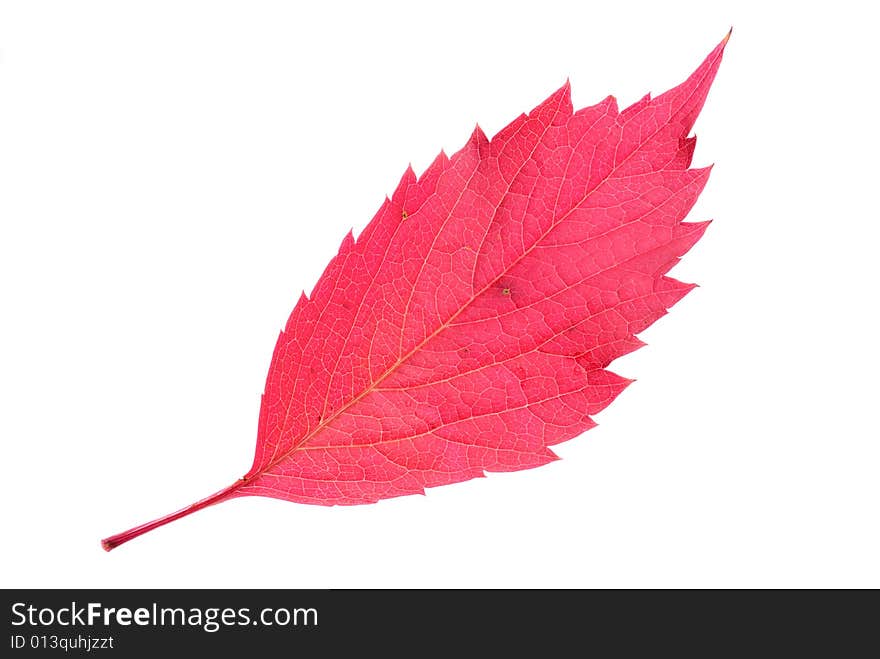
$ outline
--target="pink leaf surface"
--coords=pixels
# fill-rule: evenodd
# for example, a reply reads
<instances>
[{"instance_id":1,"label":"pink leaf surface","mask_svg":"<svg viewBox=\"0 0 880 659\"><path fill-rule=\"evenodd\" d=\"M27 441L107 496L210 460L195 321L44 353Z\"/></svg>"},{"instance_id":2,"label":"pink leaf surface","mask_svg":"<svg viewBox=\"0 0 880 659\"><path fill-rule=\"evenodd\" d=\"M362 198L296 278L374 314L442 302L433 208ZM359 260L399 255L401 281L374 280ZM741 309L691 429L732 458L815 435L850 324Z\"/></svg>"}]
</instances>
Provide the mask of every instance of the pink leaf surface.
<instances>
[{"instance_id":1,"label":"pink leaf surface","mask_svg":"<svg viewBox=\"0 0 880 659\"><path fill-rule=\"evenodd\" d=\"M709 177L709 168L689 169L696 139L688 136L718 69L729 34L684 83L655 98L647 96L620 112L613 97L573 112L568 84L488 140L478 126L462 149L449 158L442 152L419 178L408 168L395 191L356 240L349 232L309 297L301 296L276 344L263 396L254 462L246 475L224 490L182 510L103 541L106 550L173 520L232 497L260 495L319 505L362 505L496 472L536 468L557 458L551 447L595 426L591 417L609 404L631 381L605 369L612 360L644 345L635 337L693 288L665 274L697 242L709 224L683 222Z\"/></svg>"}]
</instances>

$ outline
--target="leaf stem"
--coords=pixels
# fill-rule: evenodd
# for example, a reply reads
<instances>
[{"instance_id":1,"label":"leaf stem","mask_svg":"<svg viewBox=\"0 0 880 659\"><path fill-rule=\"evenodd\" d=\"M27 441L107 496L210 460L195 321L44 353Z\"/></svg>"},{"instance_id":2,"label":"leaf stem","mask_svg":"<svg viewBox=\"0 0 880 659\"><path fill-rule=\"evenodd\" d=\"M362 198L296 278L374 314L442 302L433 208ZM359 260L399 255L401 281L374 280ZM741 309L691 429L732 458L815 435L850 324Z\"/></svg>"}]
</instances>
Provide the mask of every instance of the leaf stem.
<instances>
[{"instance_id":1,"label":"leaf stem","mask_svg":"<svg viewBox=\"0 0 880 659\"><path fill-rule=\"evenodd\" d=\"M243 478L233 484L205 498L177 511L135 527L123 532L106 538L101 541L102 548L108 552L126 542L155 529L212 505L219 503L232 497L234 492L246 482Z\"/></svg>"}]
</instances>

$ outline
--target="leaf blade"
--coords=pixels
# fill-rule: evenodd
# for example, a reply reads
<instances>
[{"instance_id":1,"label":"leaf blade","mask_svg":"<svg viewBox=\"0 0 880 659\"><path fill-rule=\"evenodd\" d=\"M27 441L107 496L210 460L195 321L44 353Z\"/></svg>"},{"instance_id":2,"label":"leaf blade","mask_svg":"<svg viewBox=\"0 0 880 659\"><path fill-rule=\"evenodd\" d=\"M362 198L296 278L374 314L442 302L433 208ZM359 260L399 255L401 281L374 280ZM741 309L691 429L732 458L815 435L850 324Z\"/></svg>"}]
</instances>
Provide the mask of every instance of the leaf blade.
<instances>
[{"instance_id":1,"label":"leaf blade","mask_svg":"<svg viewBox=\"0 0 880 659\"><path fill-rule=\"evenodd\" d=\"M555 459L548 447L593 427L591 415L606 407L630 382L603 369L615 358L642 345L635 336L693 288L664 275L701 236L707 225L682 223L708 178L709 169L688 170L696 139L687 137L720 63L725 41L680 85L654 99L646 97L619 113L613 97L573 113L568 84L488 140L478 128L463 148L449 159L442 154L420 179L408 169L396 191L358 241L346 240L309 302L328 309L344 297L361 299L340 345L321 401L321 386L303 385L300 410L317 426L299 434L278 426L283 460L256 461L240 492L329 505L367 503L497 471L531 468ZM370 284L342 283L334 270L337 260L360 257ZM344 363L356 371L360 357L360 377L338 370ZM293 332L306 332L309 321L293 323ZM382 259L371 262L370 255L381 247ZM473 361L482 366L462 372ZM319 335L334 337L334 327Z\"/></svg>"}]
</instances>

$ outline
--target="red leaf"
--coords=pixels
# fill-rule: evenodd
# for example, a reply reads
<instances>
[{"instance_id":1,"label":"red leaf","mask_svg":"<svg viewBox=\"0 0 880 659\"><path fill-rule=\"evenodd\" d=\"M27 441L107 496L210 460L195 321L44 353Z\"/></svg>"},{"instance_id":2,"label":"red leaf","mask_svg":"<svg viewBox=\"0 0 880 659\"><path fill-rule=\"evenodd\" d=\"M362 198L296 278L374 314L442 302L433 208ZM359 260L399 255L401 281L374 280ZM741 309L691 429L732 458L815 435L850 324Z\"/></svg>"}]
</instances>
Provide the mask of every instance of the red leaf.
<instances>
[{"instance_id":1,"label":"red leaf","mask_svg":"<svg viewBox=\"0 0 880 659\"><path fill-rule=\"evenodd\" d=\"M594 427L591 416L606 407L631 381L604 369L613 359L644 345L635 337L693 288L665 274L700 237L709 223L683 223L708 178L709 169L689 169L696 139L688 136L718 68L728 35L684 83L654 99L647 96L620 113L613 97L573 113L568 83L527 115L521 115L489 141L478 127L465 146L450 158L441 153L420 178L408 168L398 186L357 240L349 232L309 298L302 295L276 345L262 401L255 458L249 473L228 488L178 512L102 541L107 550L165 523L235 496L258 495L322 505L370 503L484 475L485 471L512 471L540 466L557 458L550 447Z\"/></svg>"}]
</instances>

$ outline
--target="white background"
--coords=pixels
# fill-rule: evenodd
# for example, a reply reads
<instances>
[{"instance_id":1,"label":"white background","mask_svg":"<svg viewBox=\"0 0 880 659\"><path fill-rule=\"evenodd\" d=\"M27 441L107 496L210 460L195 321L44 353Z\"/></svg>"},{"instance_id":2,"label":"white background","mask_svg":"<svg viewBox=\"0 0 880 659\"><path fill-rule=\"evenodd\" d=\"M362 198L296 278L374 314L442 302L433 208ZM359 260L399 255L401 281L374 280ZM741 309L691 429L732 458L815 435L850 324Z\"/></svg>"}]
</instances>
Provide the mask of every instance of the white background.
<instances>
[{"instance_id":1,"label":"white background","mask_svg":"<svg viewBox=\"0 0 880 659\"><path fill-rule=\"evenodd\" d=\"M880 586L877 315L878 159L875 22L845 1L820 11L804 3L550 2L498 3L88 2L1 2L0 7L0 273L0 586L220 587L639 586ZM451 153L462 145L478 120L490 136L570 78L578 108L614 92L622 106L682 81L732 26L735 32L701 119L695 164L717 164L691 220L717 220L673 274L702 285L642 336L650 346L614 363L614 371L639 379L598 419L600 427L559 447L563 460L539 469L490 477L370 506L330 509L256 498L227 501L105 554L98 539L205 497L241 476L251 464L260 398L274 342L301 289L310 290L348 228L362 229L410 161L419 173L442 147Z\"/></svg>"}]
</instances>

